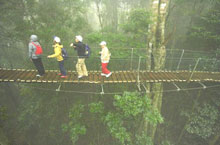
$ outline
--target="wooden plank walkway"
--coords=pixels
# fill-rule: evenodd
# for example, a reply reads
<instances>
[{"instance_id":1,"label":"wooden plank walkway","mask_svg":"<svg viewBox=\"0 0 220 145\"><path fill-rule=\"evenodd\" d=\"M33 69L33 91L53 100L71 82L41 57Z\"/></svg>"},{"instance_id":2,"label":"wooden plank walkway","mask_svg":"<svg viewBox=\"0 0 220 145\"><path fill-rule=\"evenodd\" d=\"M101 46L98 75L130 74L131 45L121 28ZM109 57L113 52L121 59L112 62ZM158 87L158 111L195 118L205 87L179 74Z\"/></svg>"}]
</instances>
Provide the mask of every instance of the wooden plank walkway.
<instances>
[{"instance_id":1,"label":"wooden plank walkway","mask_svg":"<svg viewBox=\"0 0 220 145\"><path fill-rule=\"evenodd\" d=\"M128 83L147 82L151 83L166 82L214 82L220 82L220 72L197 72L199 71L194 72L192 77L189 81L190 75L191 77L192 72L188 71L160 71L156 72L152 71L139 71L141 72L133 71L114 71L112 75L109 78L101 77L101 72L95 71L89 71L89 76L84 78L80 79L77 78L77 73L74 71L68 71L68 77L67 79L63 79L59 76L57 75L59 71L57 70L47 70L45 76L41 77L40 78L36 77L37 71L35 70L13 69L8 69L0 68L0 82L10 82L33 83L57 83L61 82L66 83L91 83L95 84L110 83ZM139 73L139 78L138 76Z\"/></svg>"}]
</instances>

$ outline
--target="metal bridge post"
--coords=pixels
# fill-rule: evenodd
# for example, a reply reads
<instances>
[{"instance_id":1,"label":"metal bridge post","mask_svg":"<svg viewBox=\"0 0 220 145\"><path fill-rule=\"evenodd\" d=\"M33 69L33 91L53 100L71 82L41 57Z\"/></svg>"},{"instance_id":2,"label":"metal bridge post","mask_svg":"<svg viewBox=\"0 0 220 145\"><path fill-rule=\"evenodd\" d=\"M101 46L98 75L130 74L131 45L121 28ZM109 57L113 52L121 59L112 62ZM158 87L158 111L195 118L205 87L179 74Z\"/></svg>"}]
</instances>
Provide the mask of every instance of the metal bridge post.
<instances>
[{"instance_id":1,"label":"metal bridge post","mask_svg":"<svg viewBox=\"0 0 220 145\"><path fill-rule=\"evenodd\" d=\"M198 58L198 59L191 74L188 81L189 83L190 81L191 80L196 69L198 65L200 60L202 59L200 58Z\"/></svg>"},{"instance_id":2,"label":"metal bridge post","mask_svg":"<svg viewBox=\"0 0 220 145\"><path fill-rule=\"evenodd\" d=\"M131 51L131 55L130 66L130 70L132 70L133 66L133 58L134 50L135 49L131 48L132 50Z\"/></svg>"},{"instance_id":3,"label":"metal bridge post","mask_svg":"<svg viewBox=\"0 0 220 145\"><path fill-rule=\"evenodd\" d=\"M178 88L178 85L173 82L173 84L176 88L178 92L179 91L181 90L179 86Z\"/></svg>"},{"instance_id":4,"label":"metal bridge post","mask_svg":"<svg viewBox=\"0 0 220 145\"><path fill-rule=\"evenodd\" d=\"M56 91L59 92L61 87L61 83L60 82L58 89L57 87Z\"/></svg>"},{"instance_id":5,"label":"metal bridge post","mask_svg":"<svg viewBox=\"0 0 220 145\"><path fill-rule=\"evenodd\" d=\"M104 88L102 83L101 86L102 91L99 93L102 95L104 95Z\"/></svg>"},{"instance_id":6,"label":"metal bridge post","mask_svg":"<svg viewBox=\"0 0 220 145\"><path fill-rule=\"evenodd\" d=\"M201 82L198 83L204 88L202 89L204 89L208 88Z\"/></svg>"},{"instance_id":7,"label":"metal bridge post","mask_svg":"<svg viewBox=\"0 0 220 145\"><path fill-rule=\"evenodd\" d=\"M143 82L142 85L145 90L146 94L150 93L147 89L147 88L144 84Z\"/></svg>"},{"instance_id":8,"label":"metal bridge post","mask_svg":"<svg viewBox=\"0 0 220 145\"><path fill-rule=\"evenodd\" d=\"M141 90L140 87L140 72L141 58L143 57L139 56L138 70L137 75L137 85L139 89L140 90Z\"/></svg>"},{"instance_id":9,"label":"metal bridge post","mask_svg":"<svg viewBox=\"0 0 220 145\"><path fill-rule=\"evenodd\" d=\"M180 64L182 60L184 53L184 49L183 49L179 62L176 70L179 70Z\"/></svg>"}]
</instances>

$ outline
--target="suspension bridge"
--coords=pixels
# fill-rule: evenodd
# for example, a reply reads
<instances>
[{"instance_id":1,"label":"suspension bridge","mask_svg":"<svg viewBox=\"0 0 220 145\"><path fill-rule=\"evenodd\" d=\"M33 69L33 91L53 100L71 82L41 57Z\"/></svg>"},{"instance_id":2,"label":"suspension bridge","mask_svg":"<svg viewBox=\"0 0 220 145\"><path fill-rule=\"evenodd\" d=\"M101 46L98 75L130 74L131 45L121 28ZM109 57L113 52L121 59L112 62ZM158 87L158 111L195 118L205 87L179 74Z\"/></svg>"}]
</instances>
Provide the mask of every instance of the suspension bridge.
<instances>
[{"instance_id":1,"label":"suspension bridge","mask_svg":"<svg viewBox=\"0 0 220 145\"><path fill-rule=\"evenodd\" d=\"M8 82L31 83L78 83L101 84L112 83L110 84L119 83L146 83L179 82L220 82L220 72L216 70L220 63L214 53L210 53L210 56L205 58L199 58L192 55L193 51L188 52L183 50L177 50L178 52L176 54L175 50L167 51L165 68L168 70L152 71L146 69L146 63L147 59L146 56L140 56L147 53L139 50L141 52L136 52L137 49L127 49L123 54L127 58L121 58L112 57L110 61L110 70L114 73L108 78L101 76L100 65L100 58L94 56L86 60L86 61L91 63L87 67L89 76L81 79L78 79L76 71L72 71L76 64L73 64L74 59L76 63L77 57L70 57L65 63L65 67L68 71L66 79L63 79L58 75L59 71L54 69L57 69L57 62L50 59L50 60L45 57L42 57L45 68L47 68L45 76L40 77L36 77L37 72L30 61L23 65L24 69L14 68L13 67L9 68L0 67L0 82ZM113 56L118 55L118 51L111 50ZM194 54L203 53L204 56L209 54L206 52L195 52Z\"/></svg>"},{"instance_id":2,"label":"suspension bridge","mask_svg":"<svg viewBox=\"0 0 220 145\"><path fill-rule=\"evenodd\" d=\"M196 72L190 71L113 71L112 75L108 78L101 76L101 72L97 71L89 71L88 76L81 79L78 79L77 74L77 72L73 71L68 71L67 78L63 79L58 75L59 71L57 70L47 70L45 75L41 77L36 77L37 72L36 70L14 69L8 69L0 68L0 82L9 82L32 83L60 83L58 82L67 83L92 83L96 84L115 83L134 83L145 82L149 83L168 82L220 82L220 72L212 72L194 71Z\"/></svg>"}]
</instances>

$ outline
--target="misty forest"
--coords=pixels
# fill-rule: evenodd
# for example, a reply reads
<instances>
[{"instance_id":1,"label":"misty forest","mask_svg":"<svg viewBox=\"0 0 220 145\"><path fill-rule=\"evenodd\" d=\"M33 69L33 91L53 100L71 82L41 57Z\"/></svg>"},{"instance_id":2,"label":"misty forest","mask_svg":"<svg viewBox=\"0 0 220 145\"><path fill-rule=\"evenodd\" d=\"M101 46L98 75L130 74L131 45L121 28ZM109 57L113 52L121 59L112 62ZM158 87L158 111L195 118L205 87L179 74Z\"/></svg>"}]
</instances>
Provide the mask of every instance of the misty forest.
<instances>
[{"instance_id":1,"label":"misty forest","mask_svg":"<svg viewBox=\"0 0 220 145\"><path fill-rule=\"evenodd\" d=\"M163 71L181 71L192 72L191 78L194 72L205 72L220 73L220 0L0 0L0 69L14 69L37 70L29 56L30 37L35 34L43 50L41 57L47 76L51 70L59 70L57 59L47 57L54 53L54 43L60 42L68 53L68 58L63 61L67 76L54 83L38 82L40 83L8 82L0 81L0 145L220 145L220 82L215 81L193 82L188 81L184 82L144 82L140 80L136 82L92 83L65 83L64 80L71 80L69 73L76 72L79 59L75 44L78 39L91 48L91 55L84 60L88 71L88 77L84 77L80 80L89 79L92 73L96 72L100 73L100 77L107 79L112 79L116 73L125 72L131 72L139 78L139 72L146 71L158 72ZM100 59L100 52L107 45L110 56L108 68L112 73L110 77L101 76L102 68L102 63ZM126 80L128 76L119 79ZM74 43L74 48L69 44ZM0 77L4 75L0 73Z\"/></svg>"}]
</instances>

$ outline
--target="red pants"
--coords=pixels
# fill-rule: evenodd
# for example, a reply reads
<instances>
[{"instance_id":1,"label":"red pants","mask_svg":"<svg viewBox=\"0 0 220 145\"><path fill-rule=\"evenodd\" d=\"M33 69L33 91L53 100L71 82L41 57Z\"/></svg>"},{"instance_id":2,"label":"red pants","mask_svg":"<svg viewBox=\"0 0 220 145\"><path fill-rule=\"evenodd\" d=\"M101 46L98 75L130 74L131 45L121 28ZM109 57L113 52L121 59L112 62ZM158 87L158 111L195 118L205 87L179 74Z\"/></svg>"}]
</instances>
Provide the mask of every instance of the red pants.
<instances>
[{"instance_id":1,"label":"red pants","mask_svg":"<svg viewBox=\"0 0 220 145\"><path fill-rule=\"evenodd\" d=\"M108 74L111 72L107 69L108 63L102 63L102 73L107 74Z\"/></svg>"}]
</instances>

